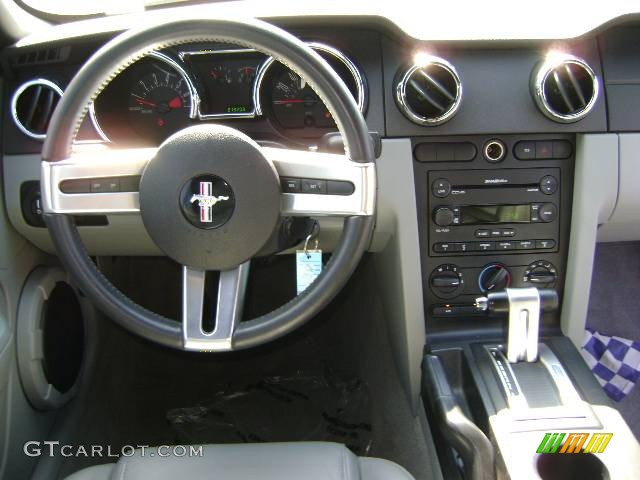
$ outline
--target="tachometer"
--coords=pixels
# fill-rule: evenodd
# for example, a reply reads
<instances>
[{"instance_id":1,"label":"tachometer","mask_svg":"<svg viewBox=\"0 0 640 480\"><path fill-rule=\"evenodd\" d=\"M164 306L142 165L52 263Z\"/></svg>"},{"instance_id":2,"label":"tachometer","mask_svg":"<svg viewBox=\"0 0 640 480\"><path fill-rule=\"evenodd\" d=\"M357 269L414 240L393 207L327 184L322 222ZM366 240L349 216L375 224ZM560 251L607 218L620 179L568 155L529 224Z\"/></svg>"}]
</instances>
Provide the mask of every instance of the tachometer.
<instances>
[{"instance_id":1,"label":"tachometer","mask_svg":"<svg viewBox=\"0 0 640 480\"><path fill-rule=\"evenodd\" d=\"M191 104L190 92L184 80L177 74L164 70L159 66L155 66L154 71L146 74L135 83L129 95L129 104L128 108L130 122L140 132L159 139L168 136L167 132L172 133L187 126Z\"/></svg>"},{"instance_id":2,"label":"tachometer","mask_svg":"<svg viewBox=\"0 0 640 480\"><path fill-rule=\"evenodd\" d=\"M194 88L186 73L179 64L169 57L159 52L154 52L119 74L95 101L95 111L96 119L106 136L113 142L140 145L157 145L173 133L188 126L191 118L195 115L194 100Z\"/></svg>"}]
</instances>

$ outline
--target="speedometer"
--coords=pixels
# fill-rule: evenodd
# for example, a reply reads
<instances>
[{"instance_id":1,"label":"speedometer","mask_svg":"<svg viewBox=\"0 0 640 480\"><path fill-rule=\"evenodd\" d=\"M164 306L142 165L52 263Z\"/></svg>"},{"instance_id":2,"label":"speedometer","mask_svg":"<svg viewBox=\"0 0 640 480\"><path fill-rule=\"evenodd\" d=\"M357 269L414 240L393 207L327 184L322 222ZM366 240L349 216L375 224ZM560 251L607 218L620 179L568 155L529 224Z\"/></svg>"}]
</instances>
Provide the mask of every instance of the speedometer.
<instances>
[{"instance_id":1,"label":"speedometer","mask_svg":"<svg viewBox=\"0 0 640 480\"><path fill-rule=\"evenodd\" d=\"M335 128L335 123L331 114L316 93L306 81L287 67L269 58L263 69L262 78L258 78L258 83L260 87L260 109L263 114L271 118L281 127L285 129L308 129L311 136L319 129ZM307 44L319 53L342 79L356 101L360 110L364 112L366 101L366 91L363 78L353 62L337 50L322 44L311 43Z\"/></svg>"}]
</instances>

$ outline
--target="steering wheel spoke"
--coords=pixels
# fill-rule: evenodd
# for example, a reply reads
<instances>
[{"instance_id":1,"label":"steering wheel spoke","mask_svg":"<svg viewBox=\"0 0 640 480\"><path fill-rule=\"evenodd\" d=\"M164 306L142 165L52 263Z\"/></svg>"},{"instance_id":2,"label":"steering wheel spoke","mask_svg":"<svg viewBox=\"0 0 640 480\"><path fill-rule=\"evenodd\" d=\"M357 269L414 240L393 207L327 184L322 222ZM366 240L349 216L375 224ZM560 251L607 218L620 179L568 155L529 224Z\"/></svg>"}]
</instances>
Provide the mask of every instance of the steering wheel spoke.
<instances>
[{"instance_id":1,"label":"steering wheel spoke","mask_svg":"<svg viewBox=\"0 0 640 480\"><path fill-rule=\"evenodd\" d=\"M208 351L227 351L233 348L232 341L235 330L242 317L244 299L251 262L247 261L234 269L220 272L215 318L215 325L213 331L207 333L203 327L205 284L206 271L183 266L182 319L183 342L185 350Z\"/></svg>"},{"instance_id":2,"label":"steering wheel spoke","mask_svg":"<svg viewBox=\"0 0 640 480\"><path fill-rule=\"evenodd\" d=\"M56 162L42 162L43 196L44 212L77 215L132 213L140 211L138 184L144 168L157 152L155 148L116 149L98 145L90 145L75 150L69 158Z\"/></svg>"},{"instance_id":3,"label":"steering wheel spoke","mask_svg":"<svg viewBox=\"0 0 640 480\"><path fill-rule=\"evenodd\" d=\"M375 164L369 163L354 162L344 155L266 147L262 147L263 154L272 161L280 177L283 190L281 204L281 211L284 216L336 216L340 217L373 215L376 189Z\"/></svg>"}]
</instances>

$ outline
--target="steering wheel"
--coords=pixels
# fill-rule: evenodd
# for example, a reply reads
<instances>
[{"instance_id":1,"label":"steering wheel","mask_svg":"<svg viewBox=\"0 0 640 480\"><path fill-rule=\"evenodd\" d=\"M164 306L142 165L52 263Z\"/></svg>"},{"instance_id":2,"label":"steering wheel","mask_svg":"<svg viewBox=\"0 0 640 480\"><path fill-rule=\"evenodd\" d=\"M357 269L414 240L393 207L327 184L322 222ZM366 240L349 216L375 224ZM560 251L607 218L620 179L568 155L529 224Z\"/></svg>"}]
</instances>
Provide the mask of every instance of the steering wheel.
<instances>
[{"instance_id":1,"label":"steering wheel","mask_svg":"<svg viewBox=\"0 0 640 480\"><path fill-rule=\"evenodd\" d=\"M61 261L85 294L109 317L133 333L160 344L183 350L222 351L249 348L278 338L307 322L334 298L348 280L368 246L374 225L376 177L372 142L365 122L348 88L326 62L299 39L276 27L258 20L183 18L122 33L97 51L72 79L54 113L43 148L41 187L45 221ZM220 42L254 49L273 57L307 80L332 114L345 142L345 155L262 147L241 132L221 125L204 124L180 130L156 148L80 148L73 143L88 106L117 74L150 52L189 42ZM139 214L151 239L168 256L182 265L182 322L160 316L133 302L104 277L86 252L72 217L97 214ZM344 220L342 237L322 273L304 292L276 310L252 320L240 322L250 261L270 239L282 217L343 216ZM350 195L282 193L282 177L351 182L354 191ZM139 190L98 193L71 193L67 187L77 179L98 178L126 184L139 177ZM220 271L214 331L205 333L203 324L205 274L209 270Z\"/></svg>"}]
</instances>

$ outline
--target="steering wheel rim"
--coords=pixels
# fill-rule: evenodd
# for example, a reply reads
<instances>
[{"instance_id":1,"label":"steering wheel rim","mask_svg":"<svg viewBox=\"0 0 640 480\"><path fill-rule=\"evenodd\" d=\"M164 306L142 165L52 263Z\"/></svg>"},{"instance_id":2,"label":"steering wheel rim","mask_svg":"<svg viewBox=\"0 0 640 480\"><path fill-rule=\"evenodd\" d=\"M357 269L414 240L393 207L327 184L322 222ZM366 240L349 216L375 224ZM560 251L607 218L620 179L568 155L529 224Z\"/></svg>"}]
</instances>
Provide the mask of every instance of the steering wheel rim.
<instances>
[{"instance_id":1,"label":"steering wheel rim","mask_svg":"<svg viewBox=\"0 0 640 480\"><path fill-rule=\"evenodd\" d=\"M42 152L43 166L42 187L44 206L44 218L62 263L88 297L108 316L129 331L157 343L177 349L204 350L198 345L187 345L181 324L150 311L136 304L109 282L88 256L71 215L55 212L52 199L51 166L68 158L77 132L90 103L118 73L151 51L193 41L205 41L229 43L256 49L273 57L307 79L332 114L344 139L346 153L351 162L373 166L373 148L366 124L348 89L322 58L297 38L274 26L254 19L242 20L186 18L123 33L102 47L80 70L68 86L53 116ZM219 350L237 350L259 345L280 337L305 323L333 299L350 277L368 246L374 225L375 191L375 166L366 174L370 208L364 215L345 217L342 237L322 273L305 291L286 304L266 315L234 325L227 344L220 344ZM238 273L229 280L236 283L246 276L239 267Z\"/></svg>"}]
</instances>

